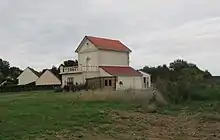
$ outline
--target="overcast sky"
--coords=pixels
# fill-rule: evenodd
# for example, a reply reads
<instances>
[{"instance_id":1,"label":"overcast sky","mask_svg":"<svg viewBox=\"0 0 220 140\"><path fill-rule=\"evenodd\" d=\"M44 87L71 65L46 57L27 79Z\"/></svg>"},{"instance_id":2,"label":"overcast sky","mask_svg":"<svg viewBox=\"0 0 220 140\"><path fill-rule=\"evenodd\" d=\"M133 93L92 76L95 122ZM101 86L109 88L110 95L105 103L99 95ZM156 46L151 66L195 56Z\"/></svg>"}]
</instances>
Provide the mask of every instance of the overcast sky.
<instances>
[{"instance_id":1,"label":"overcast sky","mask_svg":"<svg viewBox=\"0 0 220 140\"><path fill-rule=\"evenodd\" d=\"M140 68L145 65L154 66L161 64L166 64L178 58L181 58L194 63L203 69L208 69L213 75L220 75L220 0L0 0L0 57L10 62L12 66L17 66L23 69L29 66L39 70L43 68L49 68L53 65L58 65L64 60L76 58L75 49L85 35L105 37L120 40L130 48L132 49L131 60L131 65L135 68Z\"/></svg>"}]
</instances>

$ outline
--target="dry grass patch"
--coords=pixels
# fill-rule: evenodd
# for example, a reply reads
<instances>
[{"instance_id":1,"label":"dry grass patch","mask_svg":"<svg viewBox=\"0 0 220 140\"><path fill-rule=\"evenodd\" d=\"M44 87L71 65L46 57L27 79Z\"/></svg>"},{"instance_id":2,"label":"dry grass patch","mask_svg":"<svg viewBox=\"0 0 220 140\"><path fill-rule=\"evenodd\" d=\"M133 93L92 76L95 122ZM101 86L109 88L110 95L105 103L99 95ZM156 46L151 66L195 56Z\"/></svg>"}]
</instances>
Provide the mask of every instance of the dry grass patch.
<instances>
[{"instance_id":1,"label":"dry grass patch","mask_svg":"<svg viewBox=\"0 0 220 140\"><path fill-rule=\"evenodd\" d=\"M87 101L118 101L135 103L148 104L150 99L152 98L152 89L149 89L145 90L131 90L119 91L101 90L91 91L85 92L87 91L77 93L77 99ZM161 104L165 104L167 103L160 93L158 92L156 92L156 98L157 102Z\"/></svg>"}]
</instances>

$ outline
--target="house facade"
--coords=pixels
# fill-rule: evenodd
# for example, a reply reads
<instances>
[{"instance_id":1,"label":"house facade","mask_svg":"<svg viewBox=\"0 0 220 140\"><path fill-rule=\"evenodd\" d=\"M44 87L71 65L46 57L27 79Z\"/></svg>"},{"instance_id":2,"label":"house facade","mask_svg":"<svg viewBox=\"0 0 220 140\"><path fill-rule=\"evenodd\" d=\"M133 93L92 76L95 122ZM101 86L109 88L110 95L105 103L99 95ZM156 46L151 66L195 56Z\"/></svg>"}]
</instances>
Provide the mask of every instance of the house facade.
<instances>
[{"instance_id":1,"label":"house facade","mask_svg":"<svg viewBox=\"0 0 220 140\"><path fill-rule=\"evenodd\" d=\"M18 85L26 85L34 82L39 78L40 74L40 73L29 67L28 67L17 77L18 81Z\"/></svg>"},{"instance_id":2,"label":"house facade","mask_svg":"<svg viewBox=\"0 0 220 140\"><path fill-rule=\"evenodd\" d=\"M66 67L60 66L60 73L62 76L62 87L70 83L79 84L83 84L87 82L90 86L93 86L97 88L111 88L116 90L123 89L144 89L150 86L144 86L144 79L146 83L147 83L144 77L143 73L135 70L129 66L131 50L122 43L120 41L116 40L102 38L87 36L86 35L75 51L78 55L78 66L70 67Z\"/></svg>"},{"instance_id":3,"label":"house facade","mask_svg":"<svg viewBox=\"0 0 220 140\"><path fill-rule=\"evenodd\" d=\"M36 86L43 85L61 85L61 82L59 78L53 74L50 70L46 70L36 81L36 83L35 81Z\"/></svg>"}]
</instances>

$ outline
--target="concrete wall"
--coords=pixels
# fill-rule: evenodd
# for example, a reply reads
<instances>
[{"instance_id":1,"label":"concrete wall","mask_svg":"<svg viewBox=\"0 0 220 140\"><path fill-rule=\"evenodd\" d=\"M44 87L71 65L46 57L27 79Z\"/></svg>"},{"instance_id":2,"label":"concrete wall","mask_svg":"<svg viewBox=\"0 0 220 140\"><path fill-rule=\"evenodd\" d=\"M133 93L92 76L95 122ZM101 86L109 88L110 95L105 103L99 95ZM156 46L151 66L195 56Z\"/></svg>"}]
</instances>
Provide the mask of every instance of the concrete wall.
<instances>
[{"instance_id":1,"label":"concrete wall","mask_svg":"<svg viewBox=\"0 0 220 140\"><path fill-rule=\"evenodd\" d=\"M67 83L67 79L71 77L73 77L74 81L73 81L75 85L76 81L78 83L84 83L84 79L83 81L84 77L83 74L69 74L65 75L66 74L62 75L62 86L66 85Z\"/></svg>"},{"instance_id":2,"label":"concrete wall","mask_svg":"<svg viewBox=\"0 0 220 140\"><path fill-rule=\"evenodd\" d=\"M129 66L129 53L125 52L110 51L108 50L109 51L103 50L99 50L99 59L100 57L99 65L102 66Z\"/></svg>"},{"instance_id":3,"label":"concrete wall","mask_svg":"<svg viewBox=\"0 0 220 140\"><path fill-rule=\"evenodd\" d=\"M151 86L151 75L147 73L140 71L139 71L142 75L143 79L142 77L143 83L143 88L147 88L145 87L150 88ZM144 79L145 77L146 79L146 84L145 86Z\"/></svg>"},{"instance_id":4,"label":"concrete wall","mask_svg":"<svg viewBox=\"0 0 220 140\"><path fill-rule=\"evenodd\" d=\"M37 85L61 85L61 82L54 74L47 70L48 71L46 71L37 79L36 84Z\"/></svg>"},{"instance_id":5,"label":"concrete wall","mask_svg":"<svg viewBox=\"0 0 220 140\"><path fill-rule=\"evenodd\" d=\"M93 66L98 66L99 62L99 53L97 48L88 40L86 40L82 45L78 53L78 59L79 65L85 66L87 65L86 58L88 57L91 59L88 61L88 65Z\"/></svg>"},{"instance_id":6,"label":"concrete wall","mask_svg":"<svg viewBox=\"0 0 220 140\"><path fill-rule=\"evenodd\" d=\"M18 81L18 85L24 85L34 82L38 79L38 76L37 76L28 68L24 70L23 73L22 72L20 76L19 74Z\"/></svg>"},{"instance_id":7,"label":"concrete wall","mask_svg":"<svg viewBox=\"0 0 220 140\"><path fill-rule=\"evenodd\" d=\"M100 77L99 76L99 72L88 72L86 73L82 73L70 74L66 74L62 75L62 86L63 86L67 83L67 79L70 77L73 77L74 81L74 85L76 82L80 84L81 83L82 84L86 82L86 78Z\"/></svg>"},{"instance_id":8,"label":"concrete wall","mask_svg":"<svg viewBox=\"0 0 220 140\"><path fill-rule=\"evenodd\" d=\"M111 75L103 70L104 69L99 68L100 73L100 77L113 76Z\"/></svg>"},{"instance_id":9,"label":"concrete wall","mask_svg":"<svg viewBox=\"0 0 220 140\"><path fill-rule=\"evenodd\" d=\"M116 90L120 90L131 89L143 89L142 86L142 77L133 77L123 76L119 76L116 83ZM120 81L124 84L121 86L120 87L120 83L119 85Z\"/></svg>"},{"instance_id":10,"label":"concrete wall","mask_svg":"<svg viewBox=\"0 0 220 140\"><path fill-rule=\"evenodd\" d=\"M86 39L81 45L78 54L78 59L79 65L85 66L87 65L86 60L87 56L88 57L91 59L88 61L88 65L93 66L129 66L129 53L127 52L120 52L108 50L100 50L93 45L90 41Z\"/></svg>"}]
</instances>

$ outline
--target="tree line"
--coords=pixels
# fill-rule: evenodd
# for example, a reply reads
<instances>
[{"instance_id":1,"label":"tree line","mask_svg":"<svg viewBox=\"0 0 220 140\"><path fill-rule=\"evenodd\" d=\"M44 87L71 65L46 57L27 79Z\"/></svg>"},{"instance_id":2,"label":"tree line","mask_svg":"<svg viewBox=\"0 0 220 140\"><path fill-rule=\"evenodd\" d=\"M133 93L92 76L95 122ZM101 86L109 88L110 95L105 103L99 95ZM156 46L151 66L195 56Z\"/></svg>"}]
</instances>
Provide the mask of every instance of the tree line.
<instances>
[{"instance_id":1,"label":"tree line","mask_svg":"<svg viewBox=\"0 0 220 140\"><path fill-rule=\"evenodd\" d=\"M160 65L156 67L150 67L146 66L141 69L141 70L150 74L151 74L153 84L156 88L158 90L171 102L174 103L179 103L186 102L192 100L220 100L220 87L219 83L215 82L220 78L212 75L208 70L202 70L195 64L179 59L177 59L169 64L168 66L164 64L165 65Z\"/></svg>"},{"instance_id":2,"label":"tree line","mask_svg":"<svg viewBox=\"0 0 220 140\"><path fill-rule=\"evenodd\" d=\"M201 81L209 78L213 76L212 75L208 70L204 70L204 71L198 68L198 67L196 64L190 63L184 60L178 59L169 64L168 67L166 64L157 66L158 67L152 67L146 66L141 69L141 70L150 74L151 74L152 77L152 81L155 82L159 78L161 79L173 81L186 80L186 79L192 81L190 80Z\"/></svg>"}]
</instances>

